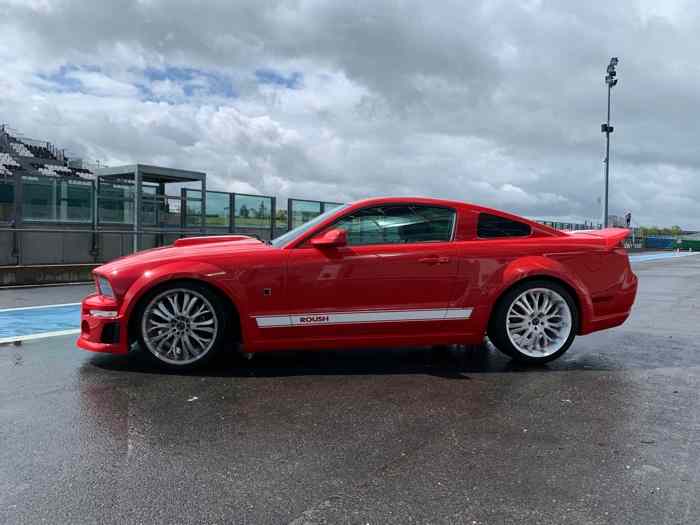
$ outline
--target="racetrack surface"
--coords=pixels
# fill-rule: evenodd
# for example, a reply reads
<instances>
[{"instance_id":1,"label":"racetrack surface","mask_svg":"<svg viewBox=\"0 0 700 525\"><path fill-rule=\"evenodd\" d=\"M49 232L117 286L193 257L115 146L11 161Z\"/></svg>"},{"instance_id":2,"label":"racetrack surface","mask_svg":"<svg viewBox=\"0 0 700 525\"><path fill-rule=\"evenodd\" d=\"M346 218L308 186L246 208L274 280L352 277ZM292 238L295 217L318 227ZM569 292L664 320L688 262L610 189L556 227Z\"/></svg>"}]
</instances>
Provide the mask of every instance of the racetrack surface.
<instances>
[{"instance_id":1,"label":"racetrack surface","mask_svg":"<svg viewBox=\"0 0 700 525\"><path fill-rule=\"evenodd\" d=\"M634 263L641 284L632 318L622 327L580 338L563 358L542 368L521 368L493 351L471 348L276 353L256 356L251 362L232 357L217 367L195 374L162 373L139 358L95 355L75 349L73 335L0 346L0 523L472 523L696 523L700 508L700 322L700 257ZM52 291L54 303L72 303L76 290Z\"/></svg>"}]
</instances>

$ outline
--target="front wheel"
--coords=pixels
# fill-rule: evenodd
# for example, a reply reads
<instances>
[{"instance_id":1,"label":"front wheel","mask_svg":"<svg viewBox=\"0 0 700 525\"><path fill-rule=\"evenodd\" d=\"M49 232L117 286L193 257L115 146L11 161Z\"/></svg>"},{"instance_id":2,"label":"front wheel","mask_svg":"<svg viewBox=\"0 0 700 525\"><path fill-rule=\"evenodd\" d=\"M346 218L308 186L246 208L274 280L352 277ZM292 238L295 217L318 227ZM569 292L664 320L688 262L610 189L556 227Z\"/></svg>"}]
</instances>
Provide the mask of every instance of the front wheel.
<instances>
[{"instance_id":1,"label":"front wheel","mask_svg":"<svg viewBox=\"0 0 700 525\"><path fill-rule=\"evenodd\" d=\"M531 281L516 286L507 292L495 308L489 327L489 338L500 351L514 359L534 364L547 362L557 358L566 352L573 342L578 324L578 310L570 293L562 286L556 283L547 281Z\"/></svg>"},{"instance_id":2,"label":"front wheel","mask_svg":"<svg viewBox=\"0 0 700 525\"><path fill-rule=\"evenodd\" d=\"M140 312L139 327L139 336L141 347L145 349L148 355L159 364L168 368L181 370L194 368L202 365L213 358L222 346L226 325L226 317L218 297L206 288L195 283L169 285L156 291L146 300Z\"/></svg>"}]
</instances>

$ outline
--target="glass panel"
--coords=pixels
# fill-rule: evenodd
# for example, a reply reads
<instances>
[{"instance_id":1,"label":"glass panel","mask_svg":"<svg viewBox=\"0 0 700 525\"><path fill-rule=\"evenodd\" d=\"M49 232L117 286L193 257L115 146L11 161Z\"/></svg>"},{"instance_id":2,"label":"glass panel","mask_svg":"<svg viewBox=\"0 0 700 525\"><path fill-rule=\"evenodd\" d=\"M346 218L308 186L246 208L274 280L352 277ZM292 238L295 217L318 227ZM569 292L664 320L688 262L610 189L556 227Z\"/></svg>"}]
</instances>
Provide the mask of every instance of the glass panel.
<instances>
[{"instance_id":1,"label":"glass panel","mask_svg":"<svg viewBox=\"0 0 700 525\"><path fill-rule=\"evenodd\" d=\"M134 208L132 200L126 200L108 199L100 198L98 205L98 218L100 223L108 223L129 224L133 223L133 215Z\"/></svg>"},{"instance_id":2,"label":"glass panel","mask_svg":"<svg viewBox=\"0 0 700 525\"><path fill-rule=\"evenodd\" d=\"M59 220L63 221L78 222L92 222L93 186L92 181L70 180L64 180L60 182L61 188L61 196Z\"/></svg>"},{"instance_id":3,"label":"glass panel","mask_svg":"<svg viewBox=\"0 0 700 525\"><path fill-rule=\"evenodd\" d=\"M56 186L56 179L42 178L30 176L24 176L22 179L22 208L23 220L28 221L52 221L56 220L56 203L57 199Z\"/></svg>"},{"instance_id":4,"label":"glass panel","mask_svg":"<svg viewBox=\"0 0 700 525\"><path fill-rule=\"evenodd\" d=\"M353 245L384 244L449 241L451 238L455 214L454 210L446 208L438 207L406 205L407 206L383 206L364 209L340 220L333 226L345 229L348 234L348 244Z\"/></svg>"},{"instance_id":5,"label":"glass panel","mask_svg":"<svg viewBox=\"0 0 700 525\"><path fill-rule=\"evenodd\" d=\"M191 198L190 194L188 191L186 194L186 221L188 227L201 227L201 198Z\"/></svg>"},{"instance_id":6,"label":"glass panel","mask_svg":"<svg viewBox=\"0 0 700 525\"><path fill-rule=\"evenodd\" d=\"M101 180L99 184L99 196L109 199L128 199L133 200L134 194L134 185L128 182L118 183Z\"/></svg>"},{"instance_id":7,"label":"glass panel","mask_svg":"<svg viewBox=\"0 0 700 525\"><path fill-rule=\"evenodd\" d=\"M229 212L230 208L230 196L228 193L216 192L206 192L206 226L224 227L228 227L230 223L230 216ZM188 218L189 216L189 207L188 209Z\"/></svg>"},{"instance_id":8,"label":"glass panel","mask_svg":"<svg viewBox=\"0 0 700 525\"><path fill-rule=\"evenodd\" d=\"M150 197L146 195L143 195L142 200L142 211L141 218L143 226L155 226L157 222L157 213L158 204L159 200L153 197Z\"/></svg>"},{"instance_id":9,"label":"glass panel","mask_svg":"<svg viewBox=\"0 0 700 525\"><path fill-rule=\"evenodd\" d=\"M30 221L92 222L92 211L93 187L91 181L29 176L22 177L23 188L22 192L23 216L24 220Z\"/></svg>"},{"instance_id":10,"label":"glass panel","mask_svg":"<svg viewBox=\"0 0 700 525\"><path fill-rule=\"evenodd\" d=\"M161 225L176 227L181 227L180 215L181 217L181 199L178 197L165 197L161 214Z\"/></svg>"},{"instance_id":11,"label":"glass panel","mask_svg":"<svg viewBox=\"0 0 700 525\"><path fill-rule=\"evenodd\" d=\"M103 223L132 224L134 219L134 207L133 203L134 191L133 183L129 181L107 181L103 179L99 181L98 204L98 222Z\"/></svg>"},{"instance_id":12,"label":"glass panel","mask_svg":"<svg viewBox=\"0 0 700 525\"><path fill-rule=\"evenodd\" d=\"M14 212L14 181L11 179L0 179L0 222L9 222L13 220Z\"/></svg>"},{"instance_id":13,"label":"glass panel","mask_svg":"<svg viewBox=\"0 0 700 525\"><path fill-rule=\"evenodd\" d=\"M271 226L272 197L253 196L237 194L235 196L235 224L237 228L264 228L269 229Z\"/></svg>"},{"instance_id":14,"label":"glass panel","mask_svg":"<svg viewBox=\"0 0 700 525\"><path fill-rule=\"evenodd\" d=\"M281 229L288 229L288 213L286 209L277 209L276 211L275 224L276 228Z\"/></svg>"},{"instance_id":15,"label":"glass panel","mask_svg":"<svg viewBox=\"0 0 700 525\"><path fill-rule=\"evenodd\" d=\"M328 202L324 202L324 211L327 211L339 208L340 207L344 205L342 203Z\"/></svg>"},{"instance_id":16,"label":"glass panel","mask_svg":"<svg viewBox=\"0 0 700 525\"><path fill-rule=\"evenodd\" d=\"M321 202L291 200L292 210L292 228L295 228L312 219L319 215L321 212Z\"/></svg>"}]
</instances>

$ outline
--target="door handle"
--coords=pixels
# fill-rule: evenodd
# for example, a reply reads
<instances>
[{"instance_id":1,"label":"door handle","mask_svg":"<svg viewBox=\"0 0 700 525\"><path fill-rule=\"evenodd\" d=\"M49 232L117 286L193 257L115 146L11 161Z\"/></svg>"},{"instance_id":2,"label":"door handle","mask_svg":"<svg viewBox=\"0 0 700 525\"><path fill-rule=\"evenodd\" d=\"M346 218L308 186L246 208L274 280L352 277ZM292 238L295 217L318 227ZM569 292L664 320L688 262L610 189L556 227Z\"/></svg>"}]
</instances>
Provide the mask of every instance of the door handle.
<instances>
[{"instance_id":1,"label":"door handle","mask_svg":"<svg viewBox=\"0 0 700 525\"><path fill-rule=\"evenodd\" d=\"M449 258L444 256L440 257L436 256L430 256L432 257L427 257L419 259L420 264L421 263L428 264L444 264L449 262Z\"/></svg>"}]
</instances>

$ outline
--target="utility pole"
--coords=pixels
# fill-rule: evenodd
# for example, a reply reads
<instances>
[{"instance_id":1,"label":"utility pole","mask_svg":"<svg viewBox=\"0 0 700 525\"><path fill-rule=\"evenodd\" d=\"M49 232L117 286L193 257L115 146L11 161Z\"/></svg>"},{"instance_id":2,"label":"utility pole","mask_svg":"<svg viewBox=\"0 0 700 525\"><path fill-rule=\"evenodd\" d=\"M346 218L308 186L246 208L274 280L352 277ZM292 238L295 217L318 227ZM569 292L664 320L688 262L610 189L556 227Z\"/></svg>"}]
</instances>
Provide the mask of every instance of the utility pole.
<instances>
[{"instance_id":1,"label":"utility pole","mask_svg":"<svg viewBox=\"0 0 700 525\"><path fill-rule=\"evenodd\" d=\"M612 87L616 85L618 81L615 69L619 61L617 57L612 57L606 71L605 81L608 87L607 100L607 121L601 125L601 130L606 136L606 149L604 161L605 167L605 175L603 213L603 227L607 228L608 224L609 206L609 163L610 135L615 129L610 125L611 103L611 93Z\"/></svg>"}]
</instances>

